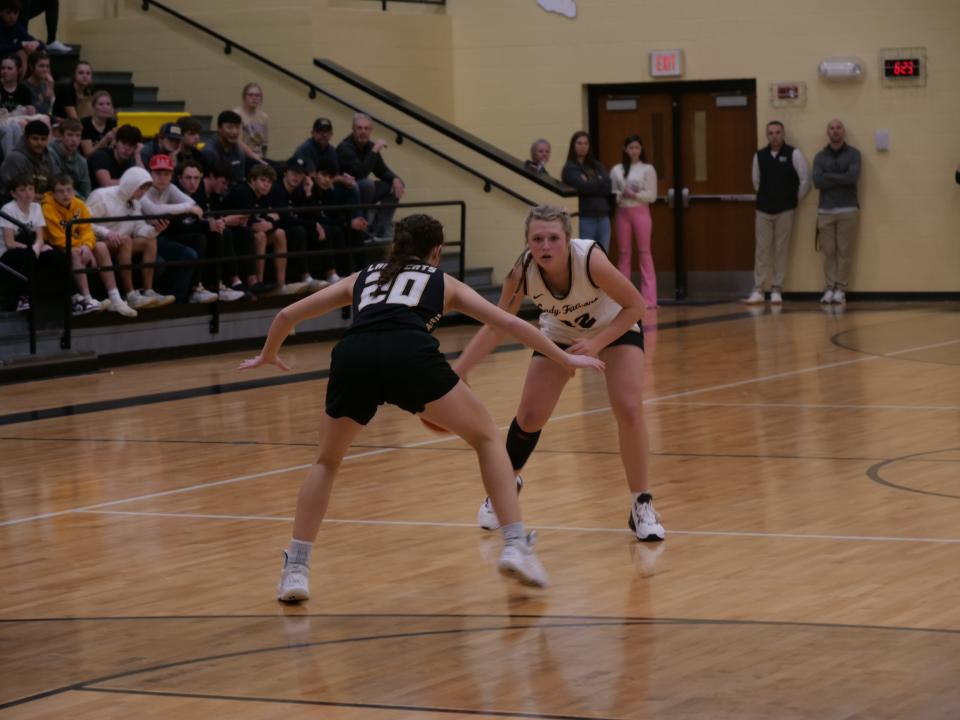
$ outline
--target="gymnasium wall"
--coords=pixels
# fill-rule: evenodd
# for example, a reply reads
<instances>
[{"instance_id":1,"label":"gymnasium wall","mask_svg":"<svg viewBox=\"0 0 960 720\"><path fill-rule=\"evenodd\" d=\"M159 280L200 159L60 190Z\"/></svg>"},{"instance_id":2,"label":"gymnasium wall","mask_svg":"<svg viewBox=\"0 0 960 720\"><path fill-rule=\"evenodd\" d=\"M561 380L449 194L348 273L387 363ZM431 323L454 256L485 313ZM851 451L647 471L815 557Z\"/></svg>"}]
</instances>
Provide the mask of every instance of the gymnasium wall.
<instances>
[{"instance_id":1,"label":"gymnasium wall","mask_svg":"<svg viewBox=\"0 0 960 720\"><path fill-rule=\"evenodd\" d=\"M847 124L849 141L863 152L862 221L852 289L864 291L960 291L960 189L952 180L960 155L956 120L960 113L960 4L950 0L863 0L754 3L748 0L643 0L579 0L576 20L543 11L534 0L449 0L445 9L394 3L386 14L374 0L278 0L269 7L251 0L167 0L174 8L378 114L539 201L554 197L329 78L311 64L315 55L331 59L521 157L534 137L546 136L555 147L550 169L558 175L571 132L586 125L586 86L593 83L650 82L646 54L653 49L683 48L686 62L685 80L755 78L757 82L759 146L767 119L784 121L790 142L802 148L809 161L825 143L825 124L836 115ZM159 85L162 98L185 99L191 113L212 115L238 103L241 86L252 79L263 85L272 125L271 155L284 158L307 135L312 118L320 114L333 118L336 140L348 133L350 112L323 99L311 101L299 87L238 54L224 55L221 46L155 10L144 13L138 0L77 0L64 9L64 39L85 44L84 55L99 69L133 70L137 85ZM407 143L398 148L392 141L385 158L408 182L410 200L463 199L468 202L469 265L492 265L501 276L519 251L523 204L497 192L484 194L475 180ZM812 248L816 200L815 191L800 205L787 290L818 290L821 284L820 263ZM880 48L925 46L930 66L926 88L882 88L878 57ZM818 80L815 67L825 56L858 55L867 67L866 80L851 85ZM809 98L803 108L774 109L768 100L769 86L774 81L805 81ZM874 131L889 130L892 149L884 154L874 149ZM454 235L453 213L441 213Z\"/></svg>"}]
</instances>

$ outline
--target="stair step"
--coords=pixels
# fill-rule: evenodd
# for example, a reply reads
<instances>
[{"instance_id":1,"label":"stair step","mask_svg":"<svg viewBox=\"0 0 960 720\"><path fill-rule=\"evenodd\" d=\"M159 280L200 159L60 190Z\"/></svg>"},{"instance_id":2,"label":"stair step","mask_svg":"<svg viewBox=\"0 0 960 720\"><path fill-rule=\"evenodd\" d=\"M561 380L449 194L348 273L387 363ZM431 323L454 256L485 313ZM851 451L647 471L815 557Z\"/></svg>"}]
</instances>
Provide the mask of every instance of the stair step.
<instances>
[{"instance_id":1,"label":"stair step","mask_svg":"<svg viewBox=\"0 0 960 720\"><path fill-rule=\"evenodd\" d=\"M149 103L156 102L158 99L159 88L155 87L143 87L135 86L133 92L133 103Z\"/></svg>"},{"instance_id":2,"label":"stair step","mask_svg":"<svg viewBox=\"0 0 960 720\"><path fill-rule=\"evenodd\" d=\"M93 82L95 86L103 84L132 84L133 76L133 72L109 71L94 71Z\"/></svg>"}]
</instances>

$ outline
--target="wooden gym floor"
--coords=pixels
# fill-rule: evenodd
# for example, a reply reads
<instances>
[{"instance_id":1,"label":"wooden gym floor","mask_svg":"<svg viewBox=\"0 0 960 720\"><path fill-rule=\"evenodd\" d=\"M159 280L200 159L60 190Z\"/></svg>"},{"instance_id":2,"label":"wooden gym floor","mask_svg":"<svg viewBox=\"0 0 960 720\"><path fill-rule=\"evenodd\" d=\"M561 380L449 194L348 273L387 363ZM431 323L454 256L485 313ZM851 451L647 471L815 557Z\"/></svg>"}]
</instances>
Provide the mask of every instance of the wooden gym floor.
<instances>
[{"instance_id":1,"label":"wooden gym floor","mask_svg":"<svg viewBox=\"0 0 960 720\"><path fill-rule=\"evenodd\" d=\"M291 346L285 354L295 367L289 376L265 368L246 376L233 370L245 353L118 368L109 373L0 387L0 718L380 718L558 718L783 719L960 717L960 310L956 304L851 304L845 312L790 302L778 313L735 305L664 308L648 317L646 392L654 494L669 537L663 544L637 544L625 527L629 503L602 375L581 374L571 381L526 471L522 505L555 586L544 592L518 590L494 572L500 539L473 526L482 490L473 453L461 441L430 434L414 418L391 407L380 412L346 460L313 560L312 600L303 607L279 607L273 592L301 478L314 453L331 344ZM513 415L530 352L508 344L478 368L470 380L504 429ZM443 350L459 350L474 328L442 329Z\"/></svg>"}]
</instances>

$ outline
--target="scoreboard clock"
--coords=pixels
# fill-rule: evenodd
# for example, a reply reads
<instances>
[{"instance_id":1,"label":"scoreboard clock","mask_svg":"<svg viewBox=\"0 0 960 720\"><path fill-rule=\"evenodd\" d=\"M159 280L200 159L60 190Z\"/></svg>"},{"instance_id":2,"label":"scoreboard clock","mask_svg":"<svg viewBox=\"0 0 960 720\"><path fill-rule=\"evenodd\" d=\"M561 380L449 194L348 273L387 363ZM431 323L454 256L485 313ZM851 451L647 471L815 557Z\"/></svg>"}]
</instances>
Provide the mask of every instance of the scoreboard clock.
<instances>
[{"instance_id":1,"label":"scoreboard clock","mask_svg":"<svg viewBox=\"0 0 960 720\"><path fill-rule=\"evenodd\" d=\"M927 65L927 58L925 48L896 48L880 50L880 66L883 85L888 87L901 86L922 86L926 85Z\"/></svg>"}]
</instances>

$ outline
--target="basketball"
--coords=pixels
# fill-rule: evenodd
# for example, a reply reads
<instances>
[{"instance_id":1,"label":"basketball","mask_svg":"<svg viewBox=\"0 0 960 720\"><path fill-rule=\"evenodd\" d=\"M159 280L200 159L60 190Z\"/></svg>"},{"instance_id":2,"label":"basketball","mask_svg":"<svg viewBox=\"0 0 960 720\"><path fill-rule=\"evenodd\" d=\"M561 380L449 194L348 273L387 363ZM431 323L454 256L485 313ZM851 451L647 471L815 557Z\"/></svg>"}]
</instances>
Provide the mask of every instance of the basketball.
<instances>
[{"instance_id":1,"label":"basketball","mask_svg":"<svg viewBox=\"0 0 960 720\"><path fill-rule=\"evenodd\" d=\"M422 416L420 416L420 420L423 425L428 429L435 433L442 434L449 434L449 431L441 426L431 422Z\"/></svg>"}]
</instances>

